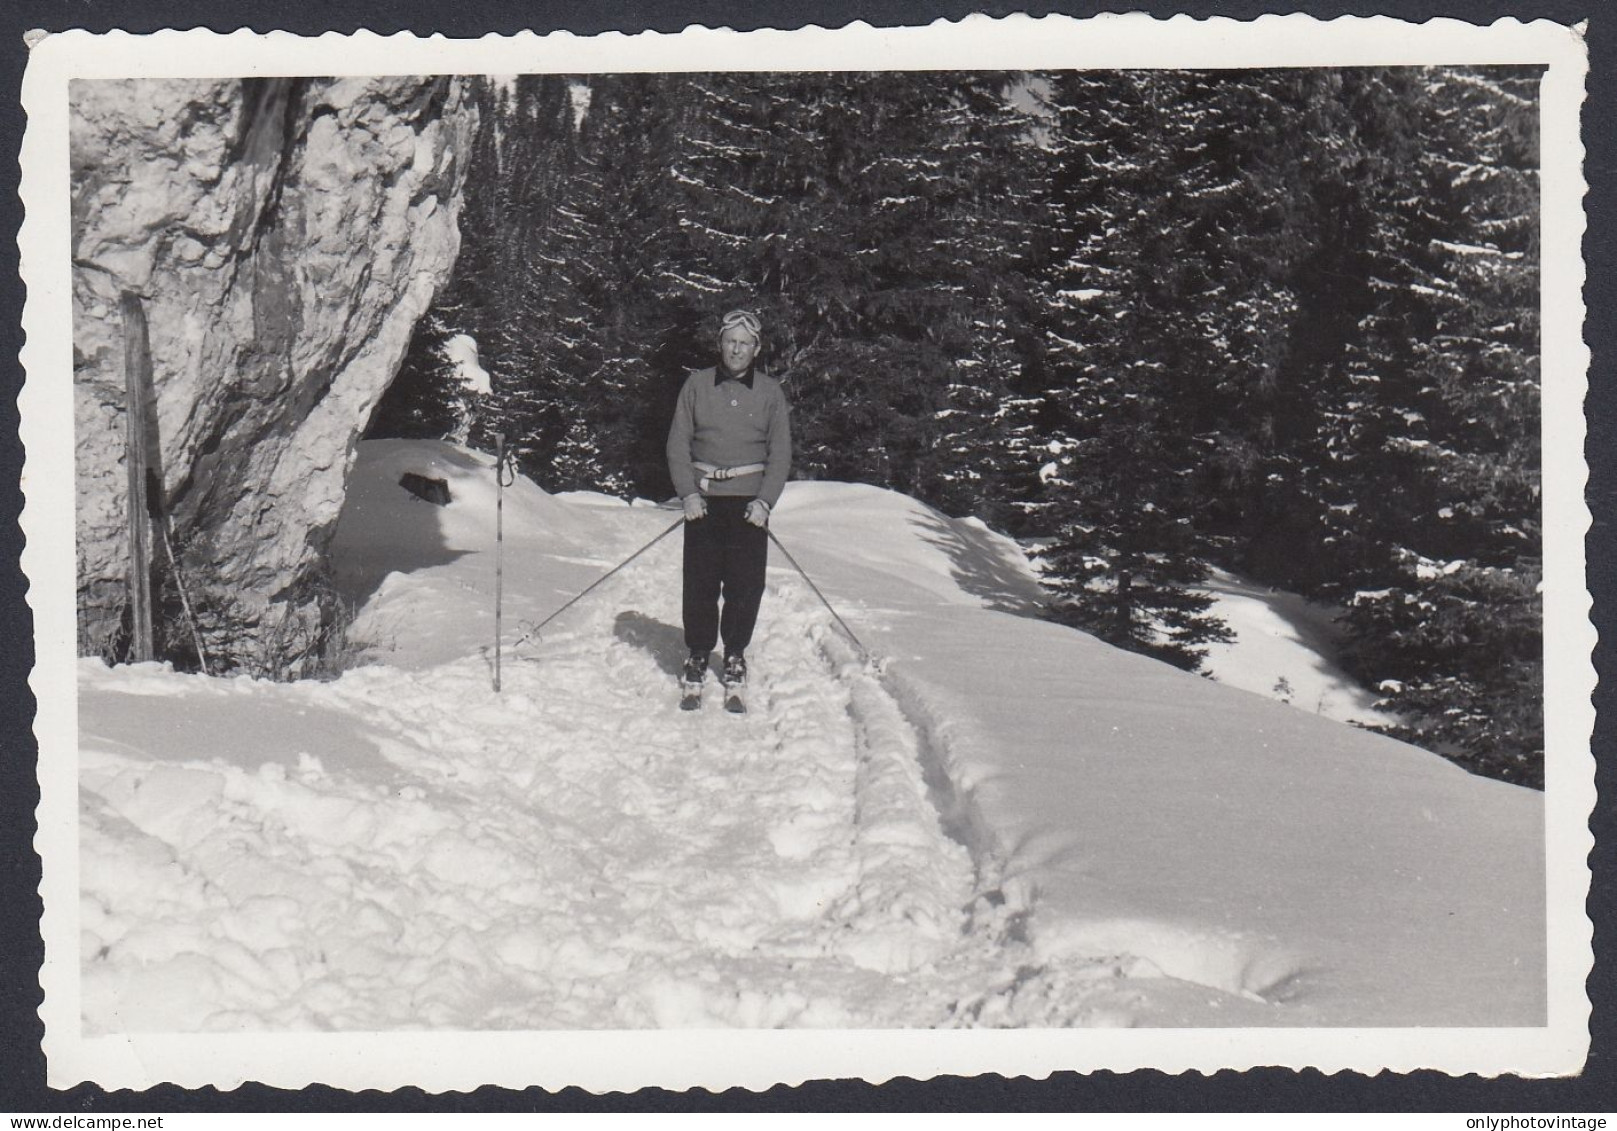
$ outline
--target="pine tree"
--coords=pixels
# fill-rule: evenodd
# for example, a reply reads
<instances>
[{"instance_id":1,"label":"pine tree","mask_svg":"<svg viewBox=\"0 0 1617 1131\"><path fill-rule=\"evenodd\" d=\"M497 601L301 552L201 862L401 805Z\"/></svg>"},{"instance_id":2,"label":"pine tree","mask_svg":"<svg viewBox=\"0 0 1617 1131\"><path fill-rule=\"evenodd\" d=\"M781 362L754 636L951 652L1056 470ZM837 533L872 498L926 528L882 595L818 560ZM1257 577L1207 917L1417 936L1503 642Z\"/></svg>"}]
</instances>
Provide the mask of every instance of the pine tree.
<instances>
[{"instance_id":1,"label":"pine tree","mask_svg":"<svg viewBox=\"0 0 1617 1131\"><path fill-rule=\"evenodd\" d=\"M396 438L443 439L452 433L468 409L464 392L444 348L454 334L439 312L433 311L418 323L399 369L386 395L374 411L365 433L367 439Z\"/></svg>"},{"instance_id":2,"label":"pine tree","mask_svg":"<svg viewBox=\"0 0 1617 1131\"><path fill-rule=\"evenodd\" d=\"M567 239L564 204L571 193L579 161L572 84L564 75L523 75L511 85L496 123L501 185L484 187L499 206L489 228L478 235L492 246L487 258L489 274L479 276L473 284L482 294L484 316L480 344L490 371L497 408L489 425L502 431L523 470L550 490L581 485L570 479L566 460L556 459L571 427L571 404L558 393L568 361L568 342L561 329L568 300L566 277L558 269Z\"/></svg>"},{"instance_id":3,"label":"pine tree","mask_svg":"<svg viewBox=\"0 0 1617 1131\"><path fill-rule=\"evenodd\" d=\"M1536 71L1447 68L1408 75L1418 92L1407 98L1422 145L1402 163L1407 179L1384 202L1392 219L1377 232L1377 303L1351 356L1350 375L1364 392L1345 408L1334 452L1354 473L1358 504L1346 513L1343 532L1366 546L1348 577L1355 640L1350 660L1409 721L1400 733L1486 772L1536 785L1542 780L1542 662L1538 418Z\"/></svg>"},{"instance_id":4,"label":"pine tree","mask_svg":"<svg viewBox=\"0 0 1617 1131\"><path fill-rule=\"evenodd\" d=\"M950 101L942 115L943 130L933 130L948 185L934 207L954 257L937 284L955 293L954 364L923 479L934 502L950 513L974 513L996 525L1004 525L1031 484L1025 449L1033 432L1032 403L1022 395L1028 387L1029 355L1034 352L1030 324L1035 302L1031 271L1042 207L1039 190L1048 165L1038 141L1038 120L1016 93L1026 87L1028 76L997 73L950 75Z\"/></svg>"},{"instance_id":5,"label":"pine tree","mask_svg":"<svg viewBox=\"0 0 1617 1131\"><path fill-rule=\"evenodd\" d=\"M1057 218L1042 266L1050 387L1046 394L1053 455L1039 521L1054 539L1043 555L1046 576L1059 598L1052 615L1126 647L1193 669L1200 661L1200 645L1226 636L1222 623L1207 614L1212 600L1196 587L1206 576L1212 543L1199 524L1198 467L1207 457L1198 432L1199 400L1217 376L1206 356L1214 337L1185 312L1207 309L1201 292L1217 282L1212 263L1193 246L1200 201L1219 188L1204 153L1206 106L1196 104L1197 82L1186 76L1139 72L1067 72L1050 78L1051 144L1060 166L1051 179L1049 206ZM1164 183L1184 186L1172 197L1159 191Z\"/></svg>"},{"instance_id":6,"label":"pine tree","mask_svg":"<svg viewBox=\"0 0 1617 1131\"><path fill-rule=\"evenodd\" d=\"M469 300L452 287L450 296L471 309L494 380L496 408L487 415L485 431L502 430L525 471L548 490L596 489L625 495L666 490L659 440L647 436L667 423L650 419L663 404L648 360L659 349L662 258L675 222L665 181L682 80L677 76L520 76L498 101L490 136L495 169L477 193L477 226L464 234L473 253L463 282Z\"/></svg>"}]
</instances>

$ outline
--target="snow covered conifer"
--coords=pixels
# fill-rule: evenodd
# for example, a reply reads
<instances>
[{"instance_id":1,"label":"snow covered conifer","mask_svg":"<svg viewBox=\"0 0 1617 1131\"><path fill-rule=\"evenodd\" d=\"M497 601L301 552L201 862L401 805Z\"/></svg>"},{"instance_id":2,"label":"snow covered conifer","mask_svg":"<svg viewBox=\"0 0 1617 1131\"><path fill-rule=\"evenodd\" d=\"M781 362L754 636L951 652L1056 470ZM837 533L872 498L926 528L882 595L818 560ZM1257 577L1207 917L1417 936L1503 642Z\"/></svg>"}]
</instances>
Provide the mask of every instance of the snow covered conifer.
<instances>
[{"instance_id":1,"label":"snow covered conifer","mask_svg":"<svg viewBox=\"0 0 1617 1131\"><path fill-rule=\"evenodd\" d=\"M1060 219L1044 252L1044 329L1049 367L1048 414L1054 466L1049 469L1039 521L1055 540L1043 554L1046 575L1060 599L1052 614L1116 644L1193 669L1200 661L1199 645L1225 636L1223 624L1206 613L1212 601L1193 587L1205 578L1210 542L1198 523L1197 470L1206 452L1194 429L1196 398L1211 380L1183 329L1210 277L1207 263L1187 253L1190 216L1158 190L1163 184L1196 183L1202 165L1183 133L1197 122L1179 104L1196 93L1184 77L1134 72L1065 72L1051 78L1052 143L1059 165L1050 182L1050 206Z\"/></svg>"},{"instance_id":2,"label":"snow covered conifer","mask_svg":"<svg viewBox=\"0 0 1617 1131\"><path fill-rule=\"evenodd\" d=\"M966 73L952 79L950 101L933 136L942 141L944 188L933 208L941 217L953 259L936 283L959 297L952 309L956 352L926 476L932 501L950 513L973 513L1001 527L1014 520L1017 505L1032 485L1027 464L1037 402L1027 395L1037 378L1030 357L1038 352L1031 327L1036 299L1031 265L1045 211L1042 185L1048 169L1047 155L1038 143L1041 118L1018 95L1026 90L1030 76L995 73Z\"/></svg>"},{"instance_id":3,"label":"snow covered conifer","mask_svg":"<svg viewBox=\"0 0 1617 1131\"><path fill-rule=\"evenodd\" d=\"M1406 735L1494 775L1532 783L1542 781L1542 674L1539 415L1536 70L1528 68L1436 68L1419 72L1419 97L1410 99L1424 143L1405 168L1420 191L1387 201L1392 221L1380 230L1381 294L1349 369L1364 389L1335 453L1356 470L1361 506L1352 511L1353 532L1383 549L1353 570L1349 621L1355 630L1354 661L1363 675L1387 688L1388 702L1409 718Z\"/></svg>"}]
</instances>

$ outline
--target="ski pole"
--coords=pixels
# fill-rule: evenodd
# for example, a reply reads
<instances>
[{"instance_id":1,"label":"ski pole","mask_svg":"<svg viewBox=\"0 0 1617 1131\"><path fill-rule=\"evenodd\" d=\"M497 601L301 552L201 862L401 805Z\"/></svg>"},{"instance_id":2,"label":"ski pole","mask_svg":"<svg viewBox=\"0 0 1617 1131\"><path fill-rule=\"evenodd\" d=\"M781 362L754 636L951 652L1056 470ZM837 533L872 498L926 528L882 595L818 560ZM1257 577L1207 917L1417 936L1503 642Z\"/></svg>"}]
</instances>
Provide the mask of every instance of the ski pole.
<instances>
[{"instance_id":1,"label":"ski pole","mask_svg":"<svg viewBox=\"0 0 1617 1131\"><path fill-rule=\"evenodd\" d=\"M505 484L506 459L503 433L495 433L496 451L496 575L495 598L495 652L493 689L496 694L501 692L503 580L503 491Z\"/></svg>"},{"instance_id":2,"label":"ski pole","mask_svg":"<svg viewBox=\"0 0 1617 1131\"><path fill-rule=\"evenodd\" d=\"M836 611L814 582L772 531L766 526L769 539L778 547L791 565L802 577L855 646L863 660L867 662L871 661L871 655Z\"/></svg>"},{"instance_id":3,"label":"ski pole","mask_svg":"<svg viewBox=\"0 0 1617 1131\"><path fill-rule=\"evenodd\" d=\"M204 675L211 675L208 657L201 635L197 619L190 601L178 560L173 547L172 528L172 520L165 510L162 515L159 528L185 614L193 636L193 641L198 653L199 661Z\"/></svg>"},{"instance_id":4,"label":"ski pole","mask_svg":"<svg viewBox=\"0 0 1617 1131\"><path fill-rule=\"evenodd\" d=\"M535 637L542 628L643 554L682 525L686 521L682 516L628 558L602 576L531 629L527 636Z\"/></svg>"}]
</instances>

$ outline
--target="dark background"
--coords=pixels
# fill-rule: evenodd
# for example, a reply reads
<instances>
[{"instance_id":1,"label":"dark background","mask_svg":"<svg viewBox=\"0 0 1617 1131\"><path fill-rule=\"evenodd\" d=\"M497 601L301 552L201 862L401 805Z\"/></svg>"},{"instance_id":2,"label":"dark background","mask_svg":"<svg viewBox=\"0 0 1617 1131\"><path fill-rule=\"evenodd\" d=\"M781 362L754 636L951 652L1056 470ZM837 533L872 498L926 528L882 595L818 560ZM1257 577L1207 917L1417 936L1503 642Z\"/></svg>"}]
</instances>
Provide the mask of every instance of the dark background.
<instances>
[{"instance_id":1,"label":"dark background","mask_svg":"<svg viewBox=\"0 0 1617 1131\"><path fill-rule=\"evenodd\" d=\"M1015 4L925 0L596 0L454 0L170 0L0 0L0 1112L367 1111L994 1110L1189 1111L1388 1110L1563 1114L1617 1111L1617 987L1611 969L1617 827L1610 798L1617 784L1611 680L1617 584L1612 523L1617 487L1617 396L1611 383L1617 289L1612 273L1617 9L1606 0L1404 0L1273 3L1199 0L1098 0ZM1304 11L1319 17L1385 14L1418 21L1443 16L1483 23L1509 17L1589 22L1590 69L1583 127L1588 197L1586 336L1593 352L1588 413L1589 506L1595 518L1587 540L1589 582L1601 641L1594 658L1603 682L1595 697L1598 802L1591 822L1597 838L1588 908L1595 925L1596 968L1590 980L1592 1049L1583 1075L1565 1080L1451 1078L1437 1073L1367 1076L1267 1069L1241 1073L1058 1073L1046 1080L996 1077L899 1080L880 1086L830 1080L760 1093L651 1090L596 1098L575 1088L558 1093L493 1089L433 1096L417 1090L353 1093L318 1087L295 1092L248 1085L230 1092L159 1087L143 1092L46 1088L39 1018L39 863L32 846L38 797L31 723L32 623L19 564L22 455L14 400L24 378L18 358L23 297L15 239L22 217L17 160L25 123L20 101L26 29L148 32L166 27L295 32L400 31L471 38L487 33L676 31L691 23L738 28L840 26L857 19L879 27L914 24L976 12L1087 15L1122 10L1249 19L1269 12Z\"/></svg>"}]
</instances>

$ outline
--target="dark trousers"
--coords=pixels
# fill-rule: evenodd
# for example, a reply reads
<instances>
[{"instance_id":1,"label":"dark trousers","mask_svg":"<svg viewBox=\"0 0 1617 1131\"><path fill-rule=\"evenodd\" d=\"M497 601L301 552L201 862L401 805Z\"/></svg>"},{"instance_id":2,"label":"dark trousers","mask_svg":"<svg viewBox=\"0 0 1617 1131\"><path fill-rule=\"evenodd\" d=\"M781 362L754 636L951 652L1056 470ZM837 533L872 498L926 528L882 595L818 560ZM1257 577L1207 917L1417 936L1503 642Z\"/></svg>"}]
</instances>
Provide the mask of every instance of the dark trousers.
<instances>
[{"instance_id":1,"label":"dark trousers","mask_svg":"<svg viewBox=\"0 0 1617 1131\"><path fill-rule=\"evenodd\" d=\"M768 543L767 530L747 522L744 516L749 497L708 497L706 517L684 524L683 619L686 645L690 650L705 654L712 651L721 634L726 654L743 652L750 642L765 585ZM718 607L722 598L722 618Z\"/></svg>"}]
</instances>

